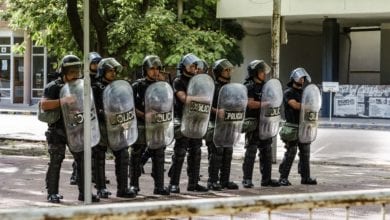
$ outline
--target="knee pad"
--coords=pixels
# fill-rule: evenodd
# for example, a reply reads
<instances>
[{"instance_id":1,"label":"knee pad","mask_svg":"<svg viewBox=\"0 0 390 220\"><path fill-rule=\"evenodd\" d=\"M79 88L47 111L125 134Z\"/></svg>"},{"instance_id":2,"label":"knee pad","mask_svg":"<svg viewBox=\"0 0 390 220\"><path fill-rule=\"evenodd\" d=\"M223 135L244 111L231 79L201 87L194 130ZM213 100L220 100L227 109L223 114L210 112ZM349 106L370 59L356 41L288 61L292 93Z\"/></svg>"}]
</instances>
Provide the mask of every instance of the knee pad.
<instances>
[{"instance_id":1,"label":"knee pad","mask_svg":"<svg viewBox=\"0 0 390 220\"><path fill-rule=\"evenodd\" d=\"M248 145L244 148L246 148L245 156L248 157L255 157L257 150L257 146L255 145Z\"/></svg>"},{"instance_id":2,"label":"knee pad","mask_svg":"<svg viewBox=\"0 0 390 220\"><path fill-rule=\"evenodd\" d=\"M187 151L186 152L186 148L182 147L175 147L174 152L174 157L177 159L175 160L184 161L184 159L186 155Z\"/></svg>"}]
</instances>

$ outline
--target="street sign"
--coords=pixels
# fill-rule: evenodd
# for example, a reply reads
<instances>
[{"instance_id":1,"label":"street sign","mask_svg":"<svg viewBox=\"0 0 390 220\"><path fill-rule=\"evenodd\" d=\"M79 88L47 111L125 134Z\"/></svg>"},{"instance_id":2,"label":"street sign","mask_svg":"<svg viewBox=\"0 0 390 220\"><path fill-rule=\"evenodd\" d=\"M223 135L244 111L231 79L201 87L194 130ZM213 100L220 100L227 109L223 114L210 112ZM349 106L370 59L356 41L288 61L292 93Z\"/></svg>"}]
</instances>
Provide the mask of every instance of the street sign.
<instances>
[{"instance_id":1,"label":"street sign","mask_svg":"<svg viewBox=\"0 0 390 220\"><path fill-rule=\"evenodd\" d=\"M322 82L322 86L323 92L338 92L339 88L339 82L324 82L326 81Z\"/></svg>"}]
</instances>

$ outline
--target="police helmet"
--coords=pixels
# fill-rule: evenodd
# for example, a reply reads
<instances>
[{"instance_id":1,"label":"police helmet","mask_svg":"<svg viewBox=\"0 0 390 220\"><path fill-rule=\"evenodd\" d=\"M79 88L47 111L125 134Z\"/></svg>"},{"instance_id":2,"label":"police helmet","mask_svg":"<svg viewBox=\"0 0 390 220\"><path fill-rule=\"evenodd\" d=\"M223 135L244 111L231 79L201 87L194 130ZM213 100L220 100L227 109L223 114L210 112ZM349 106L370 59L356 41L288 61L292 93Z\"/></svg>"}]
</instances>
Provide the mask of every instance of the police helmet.
<instances>
[{"instance_id":1,"label":"police helmet","mask_svg":"<svg viewBox=\"0 0 390 220\"><path fill-rule=\"evenodd\" d=\"M179 73L183 73L183 71L187 68L185 67L192 64L196 64L197 65L200 60L198 57L191 53L187 53L189 54L184 55L181 59L178 67Z\"/></svg>"},{"instance_id":2,"label":"police helmet","mask_svg":"<svg viewBox=\"0 0 390 220\"><path fill-rule=\"evenodd\" d=\"M247 70L248 74L247 75L246 80L252 79L255 76L257 76L257 73L261 70L265 72L265 74L269 74L271 72L271 68L265 61L261 60L252 60L248 65Z\"/></svg>"},{"instance_id":3,"label":"police helmet","mask_svg":"<svg viewBox=\"0 0 390 220\"><path fill-rule=\"evenodd\" d=\"M111 69L115 69L116 72L120 72L123 68L121 64L114 58L110 57L111 58L104 58L99 62L98 67L97 78L103 78L106 71L106 70Z\"/></svg>"},{"instance_id":4,"label":"police helmet","mask_svg":"<svg viewBox=\"0 0 390 220\"><path fill-rule=\"evenodd\" d=\"M232 69L234 67L231 63L231 62L226 59L220 59L216 61L215 61L213 65L213 69L212 69L215 76L217 79L220 76L224 69Z\"/></svg>"},{"instance_id":5,"label":"police helmet","mask_svg":"<svg viewBox=\"0 0 390 220\"><path fill-rule=\"evenodd\" d=\"M197 66L198 70L202 71L199 73L203 73L208 74L208 68L209 68L208 64L205 60L201 59L201 60L197 62Z\"/></svg>"},{"instance_id":6,"label":"police helmet","mask_svg":"<svg viewBox=\"0 0 390 220\"><path fill-rule=\"evenodd\" d=\"M148 69L154 66L156 66L161 70L163 67L162 63L159 57L155 55L149 55L144 58L142 68L142 76L145 77Z\"/></svg>"},{"instance_id":7,"label":"police helmet","mask_svg":"<svg viewBox=\"0 0 390 220\"><path fill-rule=\"evenodd\" d=\"M95 52L90 52L88 55L88 59L90 63L90 64L94 63L98 64L102 59L102 58L99 53Z\"/></svg>"},{"instance_id":8,"label":"police helmet","mask_svg":"<svg viewBox=\"0 0 390 220\"><path fill-rule=\"evenodd\" d=\"M294 82L298 83L300 78L305 77L305 82L311 83L311 78L309 74L308 74L304 68L300 67L299 67L295 69L290 73L290 75L289 80L290 78L290 83L287 85L292 85L292 82Z\"/></svg>"},{"instance_id":9,"label":"police helmet","mask_svg":"<svg viewBox=\"0 0 390 220\"><path fill-rule=\"evenodd\" d=\"M66 74L69 68L72 67L76 67L81 68L82 63L80 59L77 56L73 55L67 55L62 58L62 59L59 72L60 72L60 75L62 75Z\"/></svg>"}]
</instances>

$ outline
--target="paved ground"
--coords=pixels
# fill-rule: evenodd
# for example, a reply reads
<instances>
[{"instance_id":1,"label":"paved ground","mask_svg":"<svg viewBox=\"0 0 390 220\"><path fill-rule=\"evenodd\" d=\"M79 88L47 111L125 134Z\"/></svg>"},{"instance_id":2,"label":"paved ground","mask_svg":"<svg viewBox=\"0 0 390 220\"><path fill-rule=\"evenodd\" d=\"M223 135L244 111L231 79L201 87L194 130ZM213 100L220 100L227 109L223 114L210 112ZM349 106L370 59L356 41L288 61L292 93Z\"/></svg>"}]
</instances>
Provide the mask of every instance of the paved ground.
<instances>
[{"instance_id":1,"label":"paved ground","mask_svg":"<svg viewBox=\"0 0 390 220\"><path fill-rule=\"evenodd\" d=\"M326 118L321 119L319 134L320 138L313 144L312 157L312 172L318 179L319 184L315 186L306 186L299 184L299 177L297 173L297 160L293 166L290 179L292 186L276 188L261 187L257 162L254 175L255 189L243 189L240 184L240 190L202 193L194 193L186 192L187 179L184 167L182 173L181 184L182 194L166 196L156 196L152 194L153 183L150 174L151 162L146 165L146 173L141 178L141 193L134 199L120 199L113 196L100 202L105 203L184 199L239 196L252 195L266 195L296 193L390 188L390 161L387 146L389 142L389 120L381 119L350 119L334 118L330 121ZM71 155L64 161L61 173L60 193L65 197L62 204L51 204L46 202L46 192L44 181L48 161L44 139L45 124L38 121L32 111L28 110L22 111L8 110L4 112L0 107L0 136L0 212L9 208L25 208L55 206L73 206L83 204L77 200L77 187L69 185L69 178L71 171ZM232 168L231 180L240 183L242 176L241 168L243 152L242 148L236 148ZM115 195L116 189L113 161L110 157L107 161L107 175L111 182L108 186L109 190ZM201 176L201 183L206 185L207 177L207 156L204 152L202 161ZM278 140L277 163L273 167L273 177L278 178L277 168L284 151L281 142ZM352 214L360 219L377 219L371 216L371 209L357 210ZM277 219L303 219L288 213L281 213ZM333 216L332 213L340 214L338 210L318 211L320 216ZM166 152L166 170L170 165L171 147L168 147ZM334 134L345 132L338 128L348 128L346 135L336 138ZM334 145L337 138L343 139L344 145ZM354 142L359 142L359 147L354 147ZM372 212L378 212L376 207ZM358 139L364 137L366 141ZM241 219L247 219L243 215ZM336 148L338 153L334 154Z\"/></svg>"}]
</instances>

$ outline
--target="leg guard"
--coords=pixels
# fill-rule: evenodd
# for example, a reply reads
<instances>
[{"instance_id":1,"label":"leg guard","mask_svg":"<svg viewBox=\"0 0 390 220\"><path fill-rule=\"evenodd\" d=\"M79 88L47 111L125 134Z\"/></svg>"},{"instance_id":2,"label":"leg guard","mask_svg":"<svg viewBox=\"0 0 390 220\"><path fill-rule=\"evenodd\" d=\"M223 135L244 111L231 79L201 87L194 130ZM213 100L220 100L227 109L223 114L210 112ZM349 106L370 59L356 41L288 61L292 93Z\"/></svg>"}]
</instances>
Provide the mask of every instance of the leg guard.
<instances>
[{"instance_id":1,"label":"leg guard","mask_svg":"<svg viewBox=\"0 0 390 220\"><path fill-rule=\"evenodd\" d=\"M179 185L181 172L184 160L185 157L187 152L187 148L186 144L189 142L185 140L187 138L182 138L176 140L174 148L174 153L172 156L172 162L171 167L168 174L170 178L170 185L174 185L177 186Z\"/></svg>"},{"instance_id":2,"label":"leg guard","mask_svg":"<svg viewBox=\"0 0 390 220\"><path fill-rule=\"evenodd\" d=\"M310 175L310 144L304 144L300 143L298 144L299 150L299 169L301 177L301 183L304 184L314 185L318 183L317 182L316 180L311 178Z\"/></svg>"},{"instance_id":3,"label":"leg guard","mask_svg":"<svg viewBox=\"0 0 390 220\"><path fill-rule=\"evenodd\" d=\"M271 145L267 145L269 144L262 146L260 146L259 151L260 166L260 170L262 177L262 183L268 182L271 180L272 164L272 150Z\"/></svg>"},{"instance_id":4,"label":"leg guard","mask_svg":"<svg viewBox=\"0 0 390 220\"><path fill-rule=\"evenodd\" d=\"M77 164L75 160L74 160L72 164L72 173L70 179L70 185L75 185L78 183L76 182L77 176Z\"/></svg>"},{"instance_id":5,"label":"leg guard","mask_svg":"<svg viewBox=\"0 0 390 220\"><path fill-rule=\"evenodd\" d=\"M284 157L279 167L280 177L280 179L288 179L289 174L291 169L291 167L295 158L295 156L297 152L297 143L295 142L290 142L285 145L286 151L284 155Z\"/></svg>"},{"instance_id":6,"label":"leg guard","mask_svg":"<svg viewBox=\"0 0 390 220\"><path fill-rule=\"evenodd\" d=\"M104 189L106 188L105 175L105 166L106 152L106 148L103 146L99 145L93 148L93 157L94 171L93 169L95 179L96 189L101 190L99 189Z\"/></svg>"},{"instance_id":7,"label":"leg guard","mask_svg":"<svg viewBox=\"0 0 390 220\"><path fill-rule=\"evenodd\" d=\"M209 142L207 143L209 154L209 165L208 169L209 177L208 182L211 183L217 183L219 178L219 172L222 166L222 160L223 152L223 148L219 147L219 148L216 147L213 142Z\"/></svg>"},{"instance_id":8,"label":"leg guard","mask_svg":"<svg viewBox=\"0 0 390 220\"><path fill-rule=\"evenodd\" d=\"M131 147L130 162L129 177L130 175L130 186L135 189L133 190L139 191L139 178L141 175L141 159L142 153L143 153L146 146L145 145L137 144L136 144Z\"/></svg>"},{"instance_id":9,"label":"leg guard","mask_svg":"<svg viewBox=\"0 0 390 220\"><path fill-rule=\"evenodd\" d=\"M153 150L149 150L152 158L152 175L154 179L155 184L155 188L163 188L164 186L164 172L165 150L164 148L160 148L160 149Z\"/></svg>"},{"instance_id":10,"label":"leg guard","mask_svg":"<svg viewBox=\"0 0 390 220\"><path fill-rule=\"evenodd\" d=\"M248 145L244 147L246 148L244 160L242 168L243 170L243 179L246 180L252 180L253 170L255 159L256 158L257 146L255 145Z\"/></svg>"},{"instance_id":11,"label":"leg guard","mask_svg":"<svg viewBox=\"0 0 390 220\"><path fill-rule=\"evenodd\" d=\"M199 179L200 169L201 155L201 151L200 146L191 146L189 149L189 151L187 159L187 172L189 179L189 185L195 185L198 183Z\"/></svg>"},{"instance_id":12,"label":"leg guard","mask_svg":"<svg viewBox=\"0 0 390 220\"><path fill-rule=\"evenodd\" d=\"M233 148L222 148L222 164L220 176L220 181L221 185L225 185L229 182L230 182L231 161L232 161Z\"/></svg>"},{"instance_id":13,"label":"leg guard","mask_svg":"<svg viewBox=\"0 0 390 220\"><path fill-rule=\"evenodd\" d=\"M48 195L54 194L58 194L59 190L59 185L60 171L63 159L64 159L65 155L65 145L61 145L63 146L50 146L49 152L50 160L48 164L48 169L46 175L46 186L48 193Z\"/></svg>"}]
</instances>

